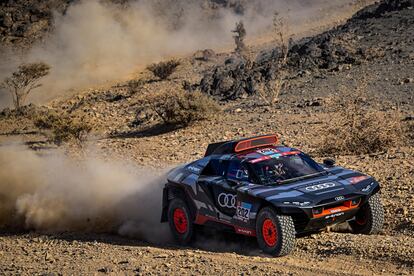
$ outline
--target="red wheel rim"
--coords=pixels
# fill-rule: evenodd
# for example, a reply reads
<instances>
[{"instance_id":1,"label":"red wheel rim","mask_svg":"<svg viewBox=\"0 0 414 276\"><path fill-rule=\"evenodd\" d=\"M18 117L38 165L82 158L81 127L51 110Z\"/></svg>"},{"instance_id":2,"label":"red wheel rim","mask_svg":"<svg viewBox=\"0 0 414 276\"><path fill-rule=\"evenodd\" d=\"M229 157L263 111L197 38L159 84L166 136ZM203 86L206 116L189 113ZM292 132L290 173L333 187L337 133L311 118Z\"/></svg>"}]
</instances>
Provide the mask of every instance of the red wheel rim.
<instances>
[{"instance_id":1,"label":"red wheel rim","mask_svg":"<svg viewBox=\"0 0 414 276\"><path fill-rule=\"evenodd\" d=\"M277 241L277 230L275 225L272 220L267 218L263 223L262 228L262 232L263 238L267 246L272 247L276 245Z\"/></svg>"},{"instance_id":2,"label":"red wheel rim","mask_svg":"<svg viewBox=\"0 0 414 276\"><path fill-rule=\"evenodd\" d=\"M177 208L176 210L175 208L173 215L174 225L178 233L183 234L187 231L188 223L186 215L183 209L179 208Z\"/></svg>"}]
</instances>

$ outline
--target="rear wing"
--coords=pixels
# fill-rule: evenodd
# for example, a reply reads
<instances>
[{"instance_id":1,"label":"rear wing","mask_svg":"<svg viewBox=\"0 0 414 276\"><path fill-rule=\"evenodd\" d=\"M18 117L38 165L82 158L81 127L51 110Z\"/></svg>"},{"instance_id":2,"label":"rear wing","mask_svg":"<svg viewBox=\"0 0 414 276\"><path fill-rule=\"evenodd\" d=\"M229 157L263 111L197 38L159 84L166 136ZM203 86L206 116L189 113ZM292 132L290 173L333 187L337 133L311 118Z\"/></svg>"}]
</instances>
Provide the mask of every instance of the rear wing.
<instances>
[{"instance_id":1,"label":"rear wing","mask_svg":"<svg viewBox=\"0 0 414 276\"><path fill-rule=\"evenodd\" d=\"M248 138L234 141L230 141L214 143L208 145L205 155L205 157L214 154L227 154L238 153L246 150L258 148L267 146L276 145L279 141L278 136L275 134L271 135L265 135Z\"/></svg>"},{"instance_id":2,"label":"rear wing","mask_svg":"<svg viewBox=\"0 0 414 276\"><path fill-rule=\"evenodd\" d=\"M205 153L205 157L206 157L214 153L215 150L221 146L231 141L223 141L225 142L220 142L209 144Z\"/></svg>"},{"instance_id":3,"label":"rear wing","mask_svg":"<svg viewBox=\"0 0 414 276\"><path fill-rule=\"evenodd\" d=\"M235 145L234 152L236 153L251 149L268 146L275 145L278 143L278 136L276 135L263 135L265 136L260 136L241 140Z\"/></svg>"}]
</instances>

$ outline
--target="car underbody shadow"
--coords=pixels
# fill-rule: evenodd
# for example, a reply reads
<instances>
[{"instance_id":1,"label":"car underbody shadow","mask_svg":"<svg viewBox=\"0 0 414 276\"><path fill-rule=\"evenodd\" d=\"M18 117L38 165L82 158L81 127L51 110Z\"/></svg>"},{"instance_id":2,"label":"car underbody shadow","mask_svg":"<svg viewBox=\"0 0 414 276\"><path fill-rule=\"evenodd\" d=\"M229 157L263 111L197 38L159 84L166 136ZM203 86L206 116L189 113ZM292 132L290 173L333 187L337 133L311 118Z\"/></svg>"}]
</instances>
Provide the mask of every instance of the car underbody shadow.
<instances>
[{"instance_id":1,"label":"car underbody shadow","mask_svg":"<svg viewBox=\"0 0 414 276\"><path fill-rule=\"evenodd\" d=\"M261 255L263 254L259 248L255 237L250 237L230 232L217 230L213 228L203 227L198 227L193 241L190 246L197 249L221 253L225 252L230 253L236 253L236 254L249 256L256 255Z\"/></svg>"}]
</instances>

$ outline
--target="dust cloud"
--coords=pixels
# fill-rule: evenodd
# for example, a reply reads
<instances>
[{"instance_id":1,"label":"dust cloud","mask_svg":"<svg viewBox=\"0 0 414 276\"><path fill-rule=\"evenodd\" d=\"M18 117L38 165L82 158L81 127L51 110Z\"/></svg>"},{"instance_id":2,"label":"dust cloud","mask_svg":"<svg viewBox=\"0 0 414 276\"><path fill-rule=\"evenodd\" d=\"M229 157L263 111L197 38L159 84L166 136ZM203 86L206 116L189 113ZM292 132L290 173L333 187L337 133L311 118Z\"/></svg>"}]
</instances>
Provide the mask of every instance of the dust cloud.
<instances>
[{"instance_id":1,"label":"dust cloud","mask_svg":"<svg viewBox=\"0 0 414 276\"><path fill-rule=\"evenodd\" d=\"M1 146L0 153L0 226L29 229L49 233L66 231L109 232L157 243L165 242L171 240L167 225L160 223L162 195L162 189L165 179L165 171L156 171L152 169L138 168L132 165L92 159L76 162L57 152L41 155L21 146Z\"/></svg>"},{"instance_id":2,"label":"dust cloud","mask_svg":"<svg viewBox=\"0 0 414 276\"><path fill-rule=\"evenodd\" d=\"M233 43L231 31L238 20L244 20L249 37L254 37L271 29L273 13L278 10L282 15L288 15L293 32L309 25L309 20L321 19L328 14L332 16L349 7L353 0L281 0L227 1L227 5L219 5L220 1L170 0L151 0L129 1L126 7L113 4L109 1L81 0L71 4L65 14L54 14L54 26L50 34L41 42L35 45L25 55L11 55L5 51L1 50L0 80L12 73L20 62L33 62L42 61L47 63L52 67L51 74L41 81L45 85L30 95L30 101L43 102L60 95L70 94L70 90L108 83L124 78L133 72L149 63L174 56L188 54L200 49L224 47ZM7 105L3 94L1 106Z\"/></svg>"}]
</instances>

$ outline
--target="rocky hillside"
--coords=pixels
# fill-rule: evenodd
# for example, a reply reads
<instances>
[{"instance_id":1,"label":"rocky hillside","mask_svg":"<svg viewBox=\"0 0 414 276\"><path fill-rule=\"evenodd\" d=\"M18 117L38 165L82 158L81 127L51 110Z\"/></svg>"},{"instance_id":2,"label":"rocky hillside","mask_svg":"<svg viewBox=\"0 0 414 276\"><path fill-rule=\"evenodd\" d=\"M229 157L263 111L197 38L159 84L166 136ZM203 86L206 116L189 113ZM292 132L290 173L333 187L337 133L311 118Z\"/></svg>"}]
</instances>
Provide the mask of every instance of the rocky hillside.
<instances>
[{"instance_id":1,"label":"rocky hillside","mask_svg":"<svg viewBox=\"0 0 414 276\"><path fill-rule=\"evenodd\" d=\"M40 39L53 28L53 18L54 14L64 14L70 4L76 4L77 0L32 0L28 1L24 0L6 0L0 2L0 45L7 46L14 45L27 47ZM235 1L225 0L206 0L199 3L206 11L219 9L223 8L232 10L236 13L243 13L246 3L240 0ZM171 1L151 1L154 6L165 8L175 9L178 14L187 5L196 3L192 0L185 0L178 3ZM133 3L135 1L125 0L104 0L102 1L127 7L129 3ZM163 13L162 9L158 9L161 15Z\"/></svg>"},{"instance_id":2,"label":"rocky hillside","mask_svg":"<svg viewBox=\"0 0 414 276\"><path fill-rule=\"evenodd\" d=\"M316 74L320 76L325 75L329 72L341 71L347 68L364 63L378 61L384 64L392 64L397 60L404 64L414 60L414 0L402 1L386 1L366 7L356 14L343 25L316 36L302 39L291 43L286 66L280 69L281 52L278 48L261 52L254 61L231 57L222 65L218 65L205 75L200 84L201 90L221 100L235 99L256 93L262 83L270 82L279 74L279 70L289 70L289 79L295 79L304 75ZM402 79L403 82L412 82L412 79Z\"/></svg>"},{"instance_id":3,"label":"rocky hillside","mask_svg":"<svg viewBox=\"0 0 414 276\"><path fill-rule=\"evenodd\" d=\"M29 1L21 0L11 1L0 1L0 43L4 45L28 45L39 39L52 28L53 22L53 12L64 13L68 6L74 0L39 0Z\"/></svg>"}]
</instances>

